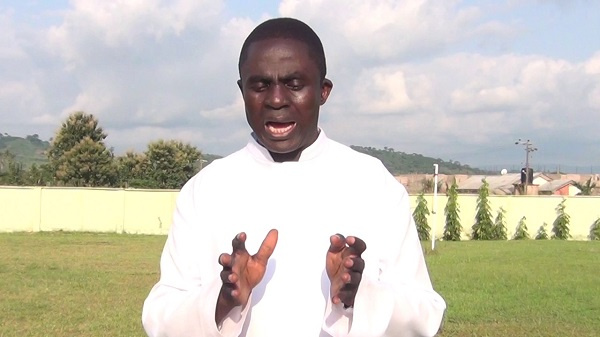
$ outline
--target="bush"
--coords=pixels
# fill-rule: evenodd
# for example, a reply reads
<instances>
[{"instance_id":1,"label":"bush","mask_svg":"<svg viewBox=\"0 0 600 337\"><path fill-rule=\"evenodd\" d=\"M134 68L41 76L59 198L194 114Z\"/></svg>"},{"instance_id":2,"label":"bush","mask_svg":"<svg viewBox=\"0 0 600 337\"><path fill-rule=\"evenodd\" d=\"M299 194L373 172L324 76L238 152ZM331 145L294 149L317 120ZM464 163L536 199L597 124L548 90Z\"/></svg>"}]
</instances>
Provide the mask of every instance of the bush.
<instances>
[{"instance_id":1,"label":"bush","mask_svg":"<svg viewBox=\"0 0 600 337\"><path fill-rule=\"evenodd\" d=\"M556 239L565 240L571 237L569 233L570 216L565 212L566 204L565 206L566 199L563 199L556 208L557 216L553 224L552 233L553 231L552 239Z\"/></svg>"},{"instance_id":2,"label":"bush","mask_svg":"<svg viewBox=\"0 0 600 337\"><path fill-rule=\"evenodd\" d=\"M443 240L448 241L460 241L461 239L462 226L460 222L460 208L457 200L458 196L456 179L454 179L453 183L447 190L447 195L448 199L444 210L445 216L445 223L443 235Z\"/></svg>"},{"instance_id":3,"label":"bush","mask_svg":"<svg viewBox=\"0 0 600 337\"><path fill-rule=\"evenodd\" d=\"M418 231L419 238L421 241L430 240L430 232L431 228L428 224L427 216L431 214L427 206L427 202L424 196L424 192L420 192L422 193L417 197L417 205L413 213L413 217Z\"/></svg>"},{"instance_id":4,"label":"bush","mask_svg":"<svg viewBox=\"0 0 600 337\"><path fill-rule=\"evenodd\" d=\"M541 226L540 226L536 234L535 239L536 240L545 240L549 239L546 229L547 225L547 223L545 223Z\"/></svg>"},{"instance_id":5,"label":"bush","mask_svg":"<svg viewBox=\"0 0 600 337\"><path fill-rule=\"evenodd\" d=\"M592 225L590 229L590 233L589 236L590 240L600 240L600 216Z\"/></svg>"},{"instance_id":6,"label":"bush","mask_svg":"<svg viewBox=\"0 0 600 337\"><path fill-rule=\"evenodd\" d=\"M496 218L494 222L493 233L493 239L498 240L506 240L507 238L507 232L505 216L506 216L506 210L504 210L501 206L497 214Z\"/></svg>"},{"instance_id":7,"label":"bush","mask_svg":"<svg viewBox=\"0 0 600 337\"><path fill-rule=\"evenodd\" d=\"M489 194L489 185L485 179L482 180L483 183L479 190L479 194L477 202L477 207L475 219L475 223L472 227L472 240L490 240L494 238L494 224L492 220L491 208L490 203L488 198Z\"/></svg>"},{"instance_id":8,"label":"bush","mask_svg":"<svg viewBox=\"0 0 600 337\"><path fill-rule=\"evenodd\" d=\"M526 224L526 218L524 215L520 220L516 229L516 231L513 237L513 240L523 240L528 239L530 238Z\"/></svg>"}]
</instances>

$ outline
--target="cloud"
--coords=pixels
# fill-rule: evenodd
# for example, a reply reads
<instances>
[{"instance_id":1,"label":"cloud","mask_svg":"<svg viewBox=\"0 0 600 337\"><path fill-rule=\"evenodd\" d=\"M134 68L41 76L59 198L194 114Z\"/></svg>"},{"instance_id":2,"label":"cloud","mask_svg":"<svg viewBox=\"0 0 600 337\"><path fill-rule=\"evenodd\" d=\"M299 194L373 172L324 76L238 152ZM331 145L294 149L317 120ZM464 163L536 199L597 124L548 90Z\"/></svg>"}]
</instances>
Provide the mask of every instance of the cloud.
<instances>
[{"instance_id":1,"label":"cloud","mask_svg":"<svg viewBox=\"0 0 600 337\"><path fill-rule=\"evenodd\" d=\"M148 142L161 138L186 140L208 153L227 154L243 146L249 134L240 94L236 85L238 53L244 38L259 21L271 15L294 16L309 23L323 40L328 62L328 76L334 81L334 89L321 114L321 123L328 135L347 144L383 147L475 164L521 159L521 153L514 149L514 138L531 138L539 148L536 160L551 160L560 154L574 162L587 163L600 155L591 142L600 110L600 51L574 59L550 55L543 50L520 52L518 48L531 33L524 24L538 17L523 17L521 9L556 3L552 7L569 6L572 15L582 8L559 1L530 1L525 4L480 2L411 0L397 1L320 0L302 1L284 0L270 12L261 7L256 13L234 12L232 2L183 0L171 1L107 1L75 0L48 26L29 25L10 9L0 9L0 103L1 131L21 135L36 133L48 139L69 113L80 110L95 114L108 134L107 143L119 153L131 148L143 151ZM586 155L559 152L565 144L580 144ZM557 36L538 36L556 44Z\"/></svg>"}]
</instances>

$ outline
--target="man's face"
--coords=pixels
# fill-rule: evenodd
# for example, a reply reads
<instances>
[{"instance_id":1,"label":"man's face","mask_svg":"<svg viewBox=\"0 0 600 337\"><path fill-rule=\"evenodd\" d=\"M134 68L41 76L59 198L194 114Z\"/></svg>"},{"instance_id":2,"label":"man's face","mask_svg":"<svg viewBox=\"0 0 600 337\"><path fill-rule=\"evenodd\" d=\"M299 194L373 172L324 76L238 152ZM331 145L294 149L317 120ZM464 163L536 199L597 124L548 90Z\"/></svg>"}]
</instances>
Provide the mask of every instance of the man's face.
<instances>
[{"instance_id":1,"label":"man's face","mask_svg":"<svg viewBox=\"0 0 600 337\"><path fill-rule=\"evenodd\" d=\"M259 143L265 147L277 162L298 160L302 151L313 143L318 136L318 121L320 105L325 104L333 84L327 79L322 82L316 62L310 57L307 44L291 39L276 38L254 42L249 46L247 59L242 65L240 71L241 78L238 83L243 95L248 123L256 135Z\"/></svg>"}]
</instances>

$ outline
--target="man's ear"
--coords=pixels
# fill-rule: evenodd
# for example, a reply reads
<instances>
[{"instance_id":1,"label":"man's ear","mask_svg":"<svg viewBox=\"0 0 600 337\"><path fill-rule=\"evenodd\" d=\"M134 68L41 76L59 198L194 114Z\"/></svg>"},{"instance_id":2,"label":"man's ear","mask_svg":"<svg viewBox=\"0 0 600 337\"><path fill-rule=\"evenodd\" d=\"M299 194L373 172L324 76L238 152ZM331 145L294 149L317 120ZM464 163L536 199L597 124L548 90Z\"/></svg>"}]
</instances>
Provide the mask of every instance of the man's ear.
<instances>
[{"instance_id":1,"label":"man's ear","mask_svg":"<svg viewBox=\"0 0 600 337\"><path fill-rule=\"evenodd\" d=\"M240 78L238 81L237 79L237 84L239 88L243 95L242 83L242 81Z\"/></svg>"},{"instance_id":2,"label":"man's ear","mask_svg":"<svg viewBox=\"0 0 600 337\"><path fill-rule=\"evenodd\" d=\"M333 83L329 79L325 78L322 83L321 88L321 94L320 105L324 105L327 100L333 87Z\"/></svg>"}]
</instances>

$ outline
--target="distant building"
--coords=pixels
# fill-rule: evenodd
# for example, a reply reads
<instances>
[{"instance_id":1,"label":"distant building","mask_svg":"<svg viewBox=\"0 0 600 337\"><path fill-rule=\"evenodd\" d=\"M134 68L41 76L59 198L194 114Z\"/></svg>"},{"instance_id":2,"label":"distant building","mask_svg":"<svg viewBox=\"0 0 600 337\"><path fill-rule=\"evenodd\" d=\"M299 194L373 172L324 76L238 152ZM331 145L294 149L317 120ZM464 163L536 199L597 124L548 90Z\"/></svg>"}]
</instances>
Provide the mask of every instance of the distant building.
<instances>
[{"instance_id":1,"label":"distant building","mask_svg":"<svg viewBox=\"0 0 600 337\"><path fill-rule=\"evenodd\" d=\"M441 174L438 176L439 186L438 193L445 193L446 187L456 180L458 187L458 192L464 194L477 194L479 189L482 185L482 180L485 178L489 186L489 190L490 194L501 195L516 195L524 193L519 188L521 185L521 173L511 173L502 175L447 175ZM581 180L572 178L591 179L594 183L600 180L598 176L590 175L583 176L565 175L538 172L533 174L533 183L528 186L528 195L553 195L572 196L580 194L581 190L575 186L576 182ZM432 182L434 178L432 174L409 174L396 176L395 178L404 185L411 194L419 194L423 189L425 180ZM598 192L600 189L596 187L595 191Z\"/></svg>"},{"instance_id":2,"label":"distant building","mask_svg":"<svg viewBox=\"0 0 600 337\"><path fill-rule=\"evenodd\" d=\"M576 183L572 180L565 179L553 180L543 185L539 186L539 195L552 195L573 196L578 194L582 191L574 185Z\"/></svg>"},{"instance_id":3,"label":"distant building","mask_svg":"<svg viewBox=\"0 0 600 337\"><path fill-rule=\"evenodd\" d=\"M503 195L510 195L515 194L515 186L521 183L521 173L509 173L511 174L499 175L473 175L458 184L458 192L465 194L477 194L479 189L483 183L483 179L485 179L489 186L490 194ZM543 186L544 185L551 181L551 178L544 174L544 173L533 173L533 185Z\"/></svg>"}]
</instances>

